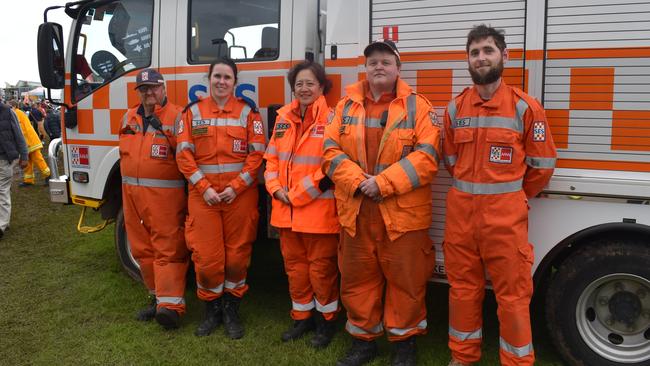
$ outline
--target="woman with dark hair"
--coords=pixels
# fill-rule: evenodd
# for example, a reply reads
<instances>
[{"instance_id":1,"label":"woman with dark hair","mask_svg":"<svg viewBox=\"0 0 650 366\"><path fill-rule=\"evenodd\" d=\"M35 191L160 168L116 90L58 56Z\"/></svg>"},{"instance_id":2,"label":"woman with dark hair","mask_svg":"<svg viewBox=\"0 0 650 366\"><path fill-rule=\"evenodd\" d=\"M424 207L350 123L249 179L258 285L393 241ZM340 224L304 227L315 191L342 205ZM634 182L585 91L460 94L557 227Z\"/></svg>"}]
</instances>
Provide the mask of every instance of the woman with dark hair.
<instances>
[{"instance_id":1,"label":"woman with dark hair","mask_svg":"<svg viewBox=\"0 0 650 366\"><path fill-rule=\"evenodd\" d=\"M290 314L294 321L293 326L281 335L283 341L298 339L315 328L317 333L311 340L312 347L323 348L329 344L335 332L335 321L339 308L338 300L339 296L337 262L337 252L339 227L331 182L321 169L324 131L331 112L323 95L329 90L330 84L321 65L306 61L296 65L289 71L288 80L295 99L289 104L279 109L274 131L264 157L267 161L265 175L266 188L273 198L272 203L271 224L279 229L281 249L288 278L292 309Z\"/></svg>"},{"instance_id":2,"label":"woman with dark hair","mask_svg":"<svg viewBox=\"0 0 650 366\"><path fill-rule=\"evenodd\" d=\"M207 336L223 323L227 335L233 339L240 339L245 333L238 312L241 299L248 290L246 279L253 243L256 236L259 215L257 206L258 200L257 177L265 148L265 138L261 118L255 107L232 95L237 81L237 67L231 59L221 58L210 64L208 76L210 95L188 105L178 128L177 160L179 168L189 182L188 215L185 225L186 241L195 265L198 298L206 302L206 315L194 334L198 336Z\"/></svg>"}]
</instances>

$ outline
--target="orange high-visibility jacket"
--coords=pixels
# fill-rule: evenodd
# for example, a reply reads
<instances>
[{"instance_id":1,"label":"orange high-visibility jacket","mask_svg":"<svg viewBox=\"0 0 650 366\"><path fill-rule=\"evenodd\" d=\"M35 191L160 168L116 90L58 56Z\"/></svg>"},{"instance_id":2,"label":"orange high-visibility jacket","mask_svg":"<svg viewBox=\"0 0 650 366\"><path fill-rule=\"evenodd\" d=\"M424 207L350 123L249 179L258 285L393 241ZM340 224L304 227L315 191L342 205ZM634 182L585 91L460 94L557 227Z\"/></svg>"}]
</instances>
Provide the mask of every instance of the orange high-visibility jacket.
<instances>
[{"instance_id":1,"label":"orange high-visibility jacket","mask_svg":"<svg viewBox=\"0 0 650 366\"><path fill-rule=\"evenodd\" d=\"M163 188L182 188L186 184L183 175L179 172L173 152L176 148L176 127L181 117L181 107L168 102L163 107L155 106L154 115L160 120L162 132L155 129L150 123L144 132L142 116L137 113L139 106L128 110L124 116L119 136L120 166L123 184Z\"/></svg>"},{"instance_id":2,"label":"orange high-visibility jacket","mask_svg":"<svg viewBox=\"0 0 650 366\"><path fill-rule=\"evenodd\" d=\"M27 144L28 152L29 153L42 148L43 146L41 141L33 127L29 118L23 111L17 108L12 108L18 119L20 127Z\"/></svg>"},{"instance_id":3,"label":"orange high-visibility jacket","mask_svg":"<svg viewBox=\"0 0 650 366\"><path fill-rule=\"evenodd\" d=\"M362 81L346 87L347 96L338 103L333 120L326 128L324 147L324 160L323 169L335 184L335 195L341 224L352 237L356 232L356 220L363 197L362 193L355 194L360 183L365 180L363 173L368 171L369 164L373 164L377 182L383 199L379 206L390 239L394 240L406 232L428 228L431 223L431 183L437 170L440 147L440 132L435 114L428 100L417 94L402 80L398 79L396 89L396 99L391 102L384 132L378 151L377 162L367 162L365 134L365 124L374 122L365 118L364 101L368 81Z\"/></svg>"},{"instance_id":4,"label":"orange high-visibility jacket","mask_svg":"<svg viewBox=\"0 0 650 366\"><path fill-rule=\"evenodd\" d=\"M238 194L255 185L265 149L264 129L260 115L241 99L231 96L222 110L210 96L188 106L178 127L179 132L177 158L179 168L194 188L203 194L210 186L219 192L229 186Z\"/></svg>"},{"instance_id":5,"label":"orange high-visibility jacket","mask_svg":"<svg viewBox=\"0 0 650 366\"><path fill-rule=\"evenodd\" d=\"M299 103L297 99L278 110L274 132L264 157L267 161L264 177L267 190L271 195L283 188L287 188L291 207L274 198L272 202L271 225L281 228L290 228L294 231L312 233L336 233L340 231L332 187L322 192L318 185L325 176L321 169L325 127L331 110L327 105L325 97L320 96L307 111L312 113L313 123L305 132L300 115Z\"/></svg>"},{"instance_id":6,"label":"orange high-visibility jacket","mask_svg":"<svg viewBox=\"0 0 650 366\"><path fill-rule=\"evenodd\" d=\"M445 113L444 126L445 130L444 151L446 166L453 178L453 186L460 191L472 194L495 194L513 192L523 189L528 197L534 197L542 190L552 175L556 160L556 151L543 108L537 100L520 90L502 82L490 101L483 101L475 87L466 89L450 102Z\"/></svg>"}]
</instances>

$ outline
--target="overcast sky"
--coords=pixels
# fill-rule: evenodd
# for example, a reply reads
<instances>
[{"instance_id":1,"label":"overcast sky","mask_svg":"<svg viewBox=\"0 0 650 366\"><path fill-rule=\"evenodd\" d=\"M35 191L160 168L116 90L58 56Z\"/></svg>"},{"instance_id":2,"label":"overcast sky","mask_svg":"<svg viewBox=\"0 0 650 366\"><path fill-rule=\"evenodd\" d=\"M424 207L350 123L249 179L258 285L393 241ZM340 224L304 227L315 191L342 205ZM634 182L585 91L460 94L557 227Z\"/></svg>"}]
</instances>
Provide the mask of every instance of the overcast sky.
<instances>
[{"instance_id":1,"label":"overcast sky","mask_svg":"<svg viewBox=\"0 0 650 366\"><path fill-rule=\"evenodd\" d=\"M3 1L2 11L0 11L0 23L2 27L0 34L0 46L2 50L2 56L0 60L0 87L4 87L6 82L14 84L19 80L24 80L40 82L38 70L36 44L38 27L43 21L43 13L46 7L57 5L64 5L67 0L24 0L20 1L10 2ZM64 26L64 42L68 42L69 25L70 21L61 8L49 12L48 20L56 22Z\"/></svg>"}]
</instances>

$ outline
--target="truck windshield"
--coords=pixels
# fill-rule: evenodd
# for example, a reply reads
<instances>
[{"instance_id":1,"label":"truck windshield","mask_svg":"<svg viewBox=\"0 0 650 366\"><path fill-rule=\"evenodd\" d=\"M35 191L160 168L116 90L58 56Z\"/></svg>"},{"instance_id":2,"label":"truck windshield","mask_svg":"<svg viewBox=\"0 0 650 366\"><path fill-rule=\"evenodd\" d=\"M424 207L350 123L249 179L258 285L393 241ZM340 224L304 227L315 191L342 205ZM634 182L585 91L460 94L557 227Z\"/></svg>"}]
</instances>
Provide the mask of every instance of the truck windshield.
<instances>
[{"instance_id":1,"label":"truck windshield","mask_svg":"<svg viewBox=\"0 0 650 366\"><path fill-rule=\"evenodd\" d=\"M102 2L101 6L85 8L79 19L74 38L76 53L72 61L73 89L73 101L79 101L102 85L132 70L150 65L151 59L153 12L153 0L131 0L129 1Z\"/></svg>"}]
</instances>

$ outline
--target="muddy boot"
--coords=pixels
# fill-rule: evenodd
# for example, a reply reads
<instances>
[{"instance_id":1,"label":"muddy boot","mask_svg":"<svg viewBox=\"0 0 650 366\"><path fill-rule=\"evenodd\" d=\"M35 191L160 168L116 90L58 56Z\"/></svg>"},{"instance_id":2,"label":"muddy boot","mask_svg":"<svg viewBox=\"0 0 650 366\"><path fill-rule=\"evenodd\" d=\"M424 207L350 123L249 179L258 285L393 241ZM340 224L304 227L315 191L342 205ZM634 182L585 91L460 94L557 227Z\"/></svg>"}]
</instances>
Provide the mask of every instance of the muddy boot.
<instances>
[{"instance_id":1,"label":"muddy boot","mask_svg":"<svg viewBox=\"0 0 650 366\"><path fill-rule=\"evenodd\" d=\"M150 304L146 307L138 312L135 318L139 321L149 321L153 320L156 314L156 308L157 304L155 296L150 296Z\"/></svg>"},{"instance_id":2,"label":"muddy boot","mask_svg":"<svg viewBox=\"0 0 650 366\"><path fill-rule=\"evenodd\" d=\"M155 314L155 318L158 324L159 324L166 330L170 330L179 328L180 324L180 315L174 310L163 307L159 308Z\"/></svg>"},{"instance_id":3,"label":"muddy boot","mask_svg":"<svg viewBox=\"0 0 650 366\"><path fill-rule=\"evenodd\" d=\"M336 366L359 366L367 363L371 361L376 358L378 354L378 350L377 345L375 341L365 341L354 338L352 345L345 357L337 361Z\"/></svg>"},{"instance_id":4,"label":"muddy boot","mask_svg":"<svg viewBox=\"0 0 650 366\"><path fill-rule=\"evenodd\" d=\"M287 342L291 340L295 340L300 338L310 331L314 330L315 326L313 317L302 320L296 320L291 328L286 331L282 333L281 338L283 342Z\"/></svg>"},{"instance_id":5,"label":"muddy boot","mask_svg":"<svg viewBox=\"0 0 650 366\"><path fill-rule=\"evenodd\" d=\"M225 334L232 339L239 339L243 337L245 333L245 331L238 312L241 300L241 299L229 293L224 294L223 315L223 321L225 330Z\"/></svg>"},{"instance_id":6,"label":"muddy boot","mask_svg":"<svg viewBox=\"0 0 650 366\"><path fill-rule=\"evenodd\" d=\"M329 345L333 338L336 331L336 320L332 320L330 321L326 320L320 312L316 312L315 318L316 328L316 333L310 341L311 345L315 348L320 349L325 348Z\"/></svg>"},{"instance_id":7,"label":"muddy boot","mask_svg":"<svg viewBox=\"0 0 650 366\"><path fill-rule=\"evenodd\" d=\"M415 336L411 336L405 340L394 342L393 341L394 353L392 361L392 366L416 366L416 347Z\"/></svg>"},{"instance_id":8,"label":"muddy boot","mask_svg":"<svg viewBox=\"0 0 650 366\"><path fill-rule=\"evenodd\" d=\"M222 322L222 298L220 298L206 302L205 316L203 320L196 330L195 333L196 336L207 336L211 334Z\"/></svg>"}]
</instances>

